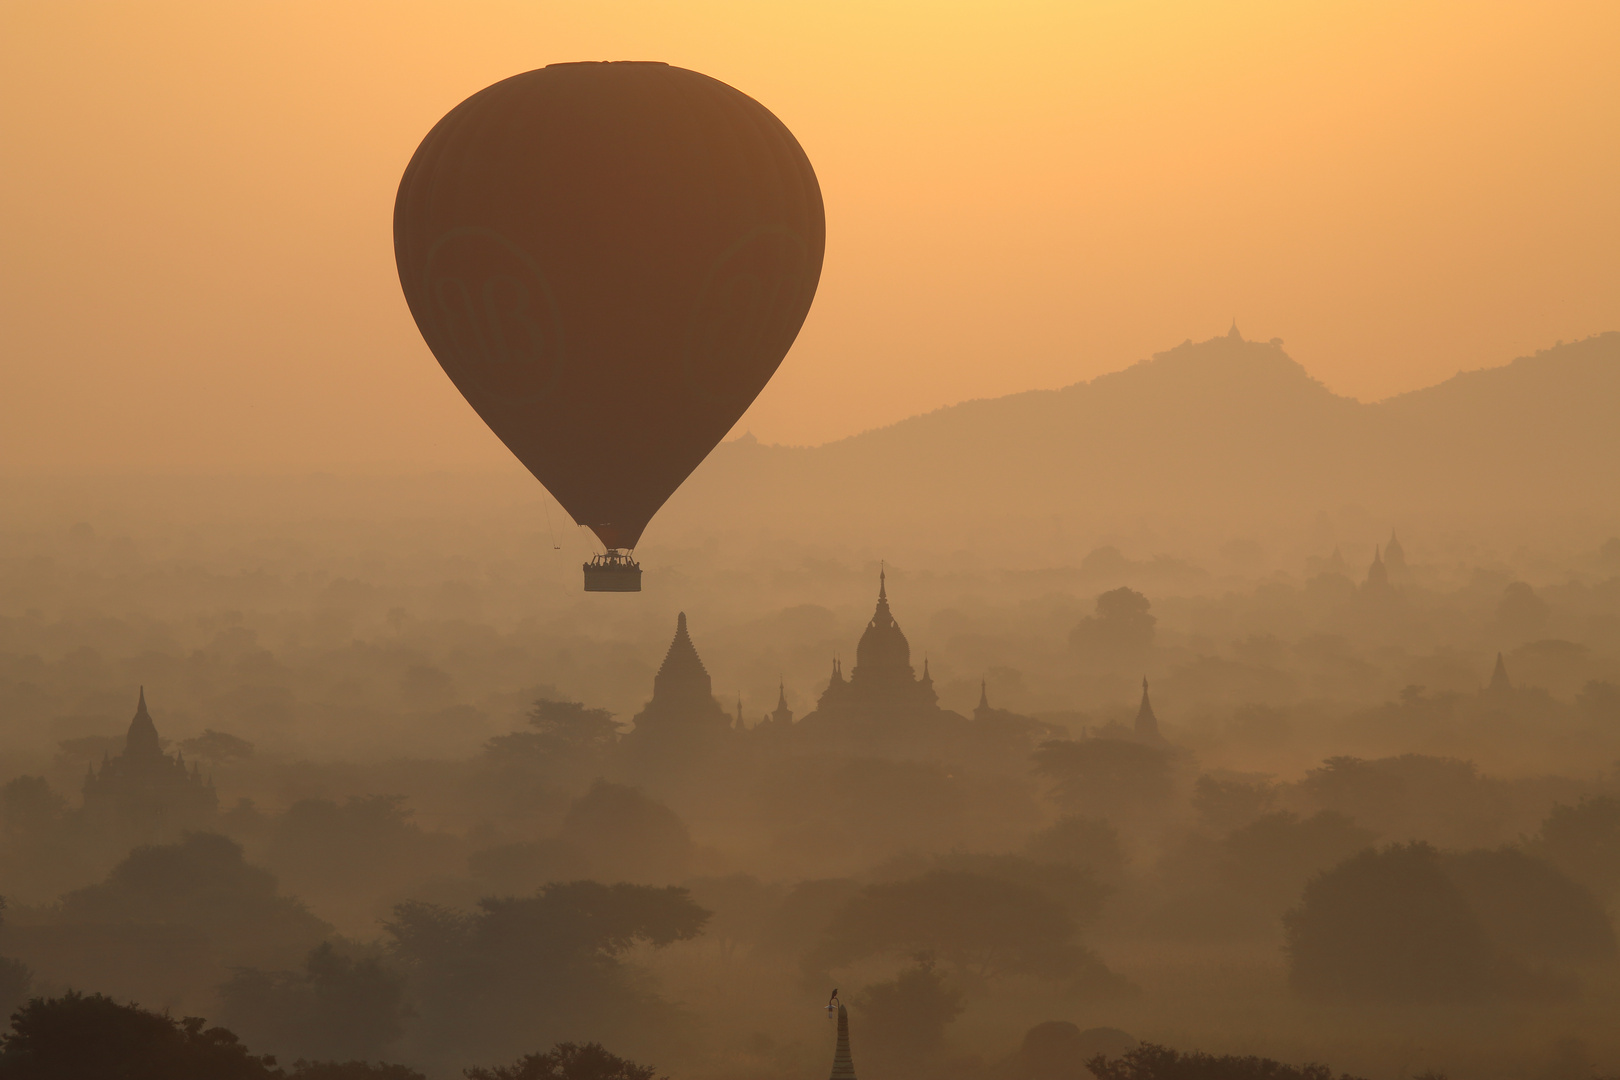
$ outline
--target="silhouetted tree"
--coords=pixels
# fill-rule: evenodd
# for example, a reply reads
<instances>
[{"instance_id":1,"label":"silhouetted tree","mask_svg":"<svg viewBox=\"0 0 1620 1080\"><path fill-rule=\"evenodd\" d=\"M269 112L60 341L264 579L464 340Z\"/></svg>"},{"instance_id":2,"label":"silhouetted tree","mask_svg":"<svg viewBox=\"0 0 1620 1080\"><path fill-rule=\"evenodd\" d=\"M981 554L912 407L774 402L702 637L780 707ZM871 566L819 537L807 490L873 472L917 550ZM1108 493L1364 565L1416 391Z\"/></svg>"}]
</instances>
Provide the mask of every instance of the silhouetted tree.
<instances>
[{"instance_id":1,"label":"silhouetted tree","mask_svg":"<svg viewBox=\"0 0 1620 1080\"><path fill-rule=\"evenodd\" d=\"M1366 760L1344 756L1331 758L1307 773L1298 790L1316 808L1336 810L1363 826L1387 835L1409 835L1415 832L1451 846L1475 846L1500 836L1501 819L1507 812L1503 782L1482 777L1473 763L1462 759L1416 754Z\"/></svg>"},{"instance_id":2,"label":"silhouetted tree","mask_svg":"<svg viewBox=\"0 0 1620 1080\"><path fill-rule=\"evenodd\" d=\"M861 891L861 884L850 878L826 878L800 882L788 891L775 911L767 917L761 932L761 945L774 952L789 954L802 952L806 942L818 942L825 936L837 915L849 901ZM818 977L815 982L818 986L822 980Z\"/></svg>"},{"instance_id":3,"label":"silhouetted tree","mask_svg":"<svg viewBox=\"0 0 1620 1080\"><path fill-rule=\"evenodd\" d=\"M300 972L268 971L251 968L238 969L219 989L223 1021L256 1045L270 1048L283 1055L325 1059L376 1058L402 1035L405 1016L405 978L370 957L355 958L342 955L329 943L322 943L309 954Z\"/></svg>"},{"instance_id":4,"label":"silhouetted tree","mask_svg":"<svg viewBox=\"0 0 1620 1080\"><path fill-rule=\"evenodd\" d=\"M1484 929L1459 887L1443 872L1439 852L1425 843L1396 844L1379 851L1366 851L1313 878L1306 886L1299 906L1285 915L1291 986L1309 997L1360 1000L1463 1000L1489 993L1494 958Z\"/></svg>"},{"instance_id":5,"label":"silhouetted tree","mask_svg":"<svg viewBox=\"0 0 1620 1080\"><path fill-rule=\"evenodd\" d=\"M1088 867L1104 878L1113 878L1123 871L1127 861L1116 829L1105 819L1066 815L1031 836L1023 851L1032 859Z\"/></svg>"},{"instance_id":6,"label":"silhouetted tree","mask_svg":"<svg viewBox=\"0 0 1620 1080\"><path fill-rule=\"evenodd\" d=\"M467 859L468 873L490 892L508 895L530 894L548 883L584 879L590 874L590 860L578 845L557 837L549 837L538 840L505 844L473 852Z\"/></svg>"},{"instance_id":7,"label":"silhouetted tree","mask_svg":"<svg viewBox=\"0 0 1620 1080\"><path fill-rule=\"evenodd\" d=\"M201 735L181 741L179 745L180 750L187 755L216 765L245 760L253 756L255 749L254 744L235 735L206 728Z\"/></svg>"},{"instance_id":8,"label":"silhouetted tree","mask_svg":"<svg viewBox=\"0 0 1620 1080\"><path fill-rule=\"evenodd\" d=\"M588 707L581 702L539 698L525 717L533 730L516 732L494 737L485 744L485 752L491 759L506 763L539 766L556 775L588 770L601 761L619 740L619 727L607 709Z\"/></svg>"},{"instance_id":9,"label":"silhouetted tree","mask_svg":"<svg viewBox=\"0 0 1620 1080\"><path fill-rule=\"evenodd\" d=\"M1247 897L1257 900L1272 918L1297 897L1310 876L1334 866L1372 844L1376 836L1370 831L1359 827L1342 814L1325 810L1303 820L1289 810L1272 812L1231 833L1220 842L1217 872L1221 879Z\"/></svg>"},{"instance_id":10,"label":"silhouetted tree","mask_svg":"<svg viewBox=\"0 0 1620 1080\"><path fill-rule=\"evenodd\" d=\"M0 786L0 825L7 835L48 833L61 825L67 813L67 800L52 790L45 777L19 776Z\"/></svg>"},{"instance_id":11,"label":"silhouetted tree","mask_svg":"<svg viewBox=\"0 0 1620 1080\"><path fill-rule=\"evenodd\" d=\"M403 796L393 795L349 796L341 802L327 799L300 799L272 821L265 852L268 863L292 891L327 911L338 913L352 921L370 920L379 903L438 871L457 869L459 847L451 837L426 833L414 821Z\"/></svg>"},{"instance_id":12,"label":"silhouetted tree","mask_svg":"<svg viewBox=\"0 0 1620 1080\"><path fill-rule=\"evenodd\" d=\"M532 1039L537 1032L637 1030L656 1025L667 1013L666 1005L629 979L617 957L638 942L659 947L700 935L710 914L692 902L684 889L587 882L548 885L532 898L486 898L473 913L418 902L401 903L385 926L394 953L406 967L423 1027L434 1044L457 1053L515 1053L512 1047Z\"/></svg>"},{"instance_id":13,"label":"silhouetted tree","mask_svg":"<svg viewBox=\"0 0 1620 1080\"><path fill-rule=\"evenodd\" d=\"M783 904L784 891L780 885L768 884L749 874L735 874L726 876L691 879L687 883L693 900L714 913L706 929L706 937L719 943L729 955L740 944L751 946L761 944L770 932Z\"/></svg>"},{"instance_id":14,"label":"silhouetted tree","mask_svg":"<svg viewBox=\"0 0 1620 1080\"><path fill-rule=\"evenodd\" d=\"M471 1080L653 1080L657 1072L656 1066L643 1066L612 1054L595 1042L581 1045L566 1042L557 1044L549 1053L525 1055L513 1065L488 1068L475 1067L464 1070L464 1076Z\"/></svg>"},{"instance_id":15,"label":"silhouetted tree","mask_svg":"<svg viewBox=\"0 0 1620 1080\"><path fill-rule=\"evenodd\" d=\"M586 793L573 803L561 826L559 837L584 852L597 876L611 879L661 883L676 880L683 875L693 847L687 827L670 807L646 796L638 789L597 779Z\"/></svg>"},{"instance_id":16,"label":"silhouetted tree","mask_svg":"<svg viewBox=\"0 0 1620 1080\"><path fill-rule=\"evenodd\" d=\"M862 1020L864 1053L870 1056L881 1074L910 1073L938 1058L943 1049L945 1029L965 1010L965 994L949 985L929 952L916 955L914 962L893 979L869 985L852 1000Z\"/></svg>"},{"instance_id":17,"label":"silhouetted tree","mask_svg":"<svg viewBox=\"0 0 1620 1080\"><path fill-rule=\"evenodd\" d=\"M33 974L29 967L21 961L13 958L0 957L0 1009L7 1012L19 1004L26 998L33 981ZM3 925L3 916L8 903L4 897L0 897L0 925Z\"/></svg>"},{"instance_id":18,"label":"silhouetted tree","mask_svg":"<svg viewBox=\"0 0 1620 1080\"><path fill-rule=\"evenodd\" d=\"M293 1080L428 1080L422 1073L402 1065L359 1060L345 1061L312 1061L298 1060L287 1075Z\"/></svg>"},{"instance_id":19,"label":"silhouetted tree","mask_svg":"<svg viewBox=\"0 0 1620 1080\"><path fill-rule=\"evenodd\" d=\"M844 905L833 920L816 956L825 964L838 966L883 953L915 954L927 951L949 964L962 979L974 984L1002 975L1025 974L1077 983L1105 983L1115 978L1094 955L1077 943L1078 922L1064 904L1029 884L985 874L936 869L911 880L869 885Z\"/></svg>"},{"instance_id":20,"label":"silhouetted tree","mask_svg":"<svg viewBox=\"0 0 1620 1080\"><path fill-rule=\"evenodd\" d=\"M757 778L760 812L776 844L789 854L823 859L834 852L844 860L885 857L900 849L940 850L949 848L968 826L971 815L970 786L963 776L937 762L902 760L877 756L850 757L836 754L807 754L769 762ZM804 813L807 806L817 807L814 816ZM882 829L873 829L873 822L882 822Z\"/></svg>"},{"instance_id":21,"label":"silhouetted tree","mask_svg":"<svg viewBox=\"0 0 1620 1080\"><path fill-rule=\"evenodd\" d=\"M1576 698L1576 703L1584 715L1593 721L1612 724L1620 721L1620 686L1608 681L1590 680L1584 686Z\"/></svg>"},{"instance_id":22,"label":"silhouetted tree","mask_svg":"<svg viewBox=\"0 0 1620 1080\"><path fill-rule=\"evenodd\" d=\"M1035 753L1036 771L1053 782L1053 796L1060 806L1075 812L1092 815L1132 810L1162 804L1172 791L1171 753L1163 748L1113 738L1089 738L1077 740L1054 740L1042 744Z\"/></svg>"},{"instance_id":23,"label":"silhouetted tree","mask_svg":"<svg viewBox=\"0 0 1620 1080\"><path fill-rule=\"evenodd\" d=\"M83 867L86 852L78 815L70 812L66 799L54 791L44 777L24 776L12 779L0 787L0 872L10 888L27 889L42 894L53 894L85 880Z\"/></svg>"},{"instance_id":24,"label":"silhouetted tree","mask_svg":"<svg viewBox=\"0 0 1620 1080\"><path fill-rule=\"evenodd\" d=\"M1096 919L1106 898L1113 890L1111 886L1103 884L1092 867L1071 862L1047 862L1010 854L1000 855L956 853L936 856L924 864L930 869L962 873L993 878L1031 889L1057 904L1075 921L1077 928L1084 929ZM916 876L914 871L903 876Z\"/></svg>"},{"instance_id":25,"label":"silhouetted tree","mask_svg":"<svg viewBox=\"0 0 1620 1080\"><path fill-rule=\"evenodd\" d=\"M1575 806L1556 804L1543 822L1530 848L1574 879L1587 885L1601 897L1612 897L1620 887L1620 799L1613 796L1595 796L1581 799Z\"/></svg>"},{"instance_id":26,"label":"silhouetted tree","mask_svg":"<svg viewBox=\"0 0 1620 1080\"><path fill-rule=\"evenodd\" d=\"M1150 612L1151 604L1146 596L1127 587L1122 587L1098 595L1094 615L1083 618L1070 634L1070 647L1085 656L1095 656L1108 661L1120 661L1142 657L1151 647L1155 634L1156 619Z\"/></svg>"},{"instance_id":27,"label":"silhouetted tree","mask_svg":"<svg viewBox=\"0 0 1620 1080\"><path fill-rule=\"evenodd\" d=\"M1019 1048L997 1071L1002 1080L1095 1080L1086 1063L1100 1055L1119 1057L1135 1048L1138 1041L1117 1028L1095 1028L1082 1031L1075 1023L1064 1021L1048 1021L1034 1026L1026 1032Z\"/></svg>"},{"instance_id":28,"label":"silhouetted tree","mask_svg":"<svg viewBox=\"0 0 1620 1080\"><path fill-rule=\"evenodd\" d=\"M0 1080L70 1080L100 1078L131 1080L262 1080L277 1076L272 1059L253 1056L230 1031L220 1027L205 1028L202 1017L175 1019L98 995L85 996L71 991L58 998L31 1000L12 1016L10 1029L0 1041Z\"/></svg>"},{"instance_id":29,"label":"silhouetted tree","mask_svg":"<svg viewBox=\"0 0 1620 1080\"><path fill-rule=\"evenodd\" d=\"M278 965L295 961L329 934L331 928L311 913L297 899L279 894L276 878L268 870L246 863L241 846L227 837L209 833L191 833L177 843L137 847L109 873L104 882L67 893L59 904L58 919L61 923L169 925L193 926L207 937L217 957L227 963Z\"/></svg>"},{"instance_id":30,"label":"silhouetted tree","mask_svg":"<svg viewBox=\"0 0 1620 1080\"><path fill-rule=\"evenodd\" d=\"M1293 1066L1257 1056L1218 1056L1196 1051L1185 1053L1151 1043L1144 1043L1116 1059L1099 1055L1086 1063L1096 1080L1334 1080L1332 1069L1316 1064ZM1347 1074L1341 1074L1340 1080L1352 1080Z\"/></svg>"},{"instance_id":31,"label":"silhouetted tree","mask_svg":"<svg viewBox=\"0 0 1620 1080\"><path fill-rule=\"evenodd\" d=\"M1446 873L1458 885L1497 951L1530 963L1581 964L1612 963L1618 957L1615 933L1603 906L1590 891L1549 864L1513 847L1448 854L1441 863Z\"/></svg>"},{"instance_id":32,"label":"silhouetted tree","mask_svg":"<svg viewBox=\"0 0 1620 1080\"><path fill-rule=\"evenodd\" d=\"M526 718L540 735L554 741L560 748L600 752L610 749L619 736L619 729L611 712L605 709L588 707L578 701L562 701L541 698L536 701Z\"/></svg>"},{"instance_id":33,"label":"silhouetted tree","mask_svg":"<svg viewBox=\"0 0 1620 1080\"><path fill-rule=\"evenodd\" d=\"M1550 616L1550 608L1547 602L1539 596L1531 586L1523 582L1513 582L1506 586L1497 607L1497 618L1508 632L1523 636L1530 636L1540 632Z\"/></svg>"},{"instance_id":34,"label":"silhouetted tree","mask_svg":"<svg viewBox=\"0 0 1620 1080\"><path fill-rule=\"evenodd\" d=\"M1192 803L1201 823L1219 833L1227 833L1250 824L1273 807L1278 795L1277 785L1262 779L1218 777L1207 773L1199 776L1195 784Z\"/></svg>"}]
</instances>

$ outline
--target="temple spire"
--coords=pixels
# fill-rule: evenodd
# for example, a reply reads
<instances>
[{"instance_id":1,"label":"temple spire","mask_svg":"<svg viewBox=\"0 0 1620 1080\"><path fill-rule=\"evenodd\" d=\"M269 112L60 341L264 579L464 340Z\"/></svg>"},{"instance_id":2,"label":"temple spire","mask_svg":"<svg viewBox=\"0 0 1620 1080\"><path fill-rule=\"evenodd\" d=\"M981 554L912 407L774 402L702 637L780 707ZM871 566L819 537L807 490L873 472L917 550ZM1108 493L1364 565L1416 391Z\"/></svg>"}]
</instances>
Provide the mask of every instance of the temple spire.
<instances>
[{"instance_id":1,"label":"temple spire","mask_svg":"<svg viewBox=\"0 0 1620 1080\"><path fill-rule=\"evenodd\" d=\"M837 1009L837 1041L834 1060L830 1075L830 1080L856 1080L856 1074L853 1065L850 1047L848 1017L846 1008L840 1003Z\"/></svg>"},{"instance_id":2,"label":"temple spire","mask_svg":"<svg viewBox=\"0 0 1620 1080\"><path fill-rule=\"evenodd\" d=\"M678 614L676 631L661 666L654 679L654 699L689 699L700 702L709 700L711 692L711 681L690 637L685 613Z\"/></svg>"},{"instance_id":3,"label":"temple spire","mask_svg":"<svg viewBox=\"0 0 1620 1080\"><path fill-rule=\"evenodd\" d=\"M162 755L161 743L153 721L150 716L144 698L144 686L141 686L139 694L137 709L128 729L124 753L130 757L153 757Z\"/></svg>"},{"instance_id":4,"label":"temple spire","mask_svg":"<svg viewBox=\"0 0 1620 1080\"><path fill-rule=\"evenodd\" d=\"M1366 587L1373 589L1381 589L1387 587L1389 583L1388 569L1383 560L1377 546L1375 546L1374 558L1369 568L1366 581Z\"/></svg>"},{"instance_id":5,"label":"temple spire","mask_svg":"<svg viewBox=\"0 0 1620 1080\"><path fill-rule=\"evenodd\" d=\"M775 723L782 725L792 724L793 713L785 699L785 679L779 676L779 696L777 705L774 711L770 714L769 719Z\"/></svg>"},{"instance_id":6,"label":"temple spire","mask_svg":"<svg viewBox=\"0 0 1620 1080\"><path fill-rule=\"evenodd\" d=\"M1393 528L1391 535L1384 548L1383 557L1390 579L1404 581L1409 579L1409 570L1406 563L1403 549Z\"/></svg>"},{"instance_id":7,"label":"temple spire","mask_svg":"<svg viewBox=\"0 0 1620 1080\"><path fill-rule=\"evenodd\" d=\"M1135 734L1140 738L1157 741L1160 736L1156 716L1152 708L1149 696L1148 679L1144 676L1142 683L1142 695L1138 713L1135 720L1134 727Z\"/></svg>"},{"instance_id":8,"label":"temple spire","mask_svg":"<svg viewBox=\"0 0 1620 1080\"><path fill-rule=\"evenodd\" d=\"M978 704L977 709L982 710L988 710L990 707L987 698L987 681L981 677L981 696Z\"/></svg>"},{"instance_id":9,"label":"temple spire","mask_svg":"<svg viewBox=\"0 0 1620 1080\"><path fill-rule=\"evenodd\" d=\"M1227 335L1226 336L1229 340L1242 341L1243 339L1234 317Z\"/></svg>"},{"instance_id":10,"label":"temple spire","mask_svg":"<svg viewBox=\"0 0 1620 1080\"><path fill-rule=\"evenodd\" d=\"M887 601L886 592L886 562L880 560L880 587L879 600L883 602Z\"/></svg>"},{"instance_id":11,"label":"temple spire","mask_svg":"<svg viewBox=\"0 0 1620 1080\"><path fill-rule=\"evenodd\" d=\"M1503 655L1500 651L1496 660L1488 690L1493 693L1503 693L1510 692L1513 688L1507 672Z\"/></svg>"}]
</instances>

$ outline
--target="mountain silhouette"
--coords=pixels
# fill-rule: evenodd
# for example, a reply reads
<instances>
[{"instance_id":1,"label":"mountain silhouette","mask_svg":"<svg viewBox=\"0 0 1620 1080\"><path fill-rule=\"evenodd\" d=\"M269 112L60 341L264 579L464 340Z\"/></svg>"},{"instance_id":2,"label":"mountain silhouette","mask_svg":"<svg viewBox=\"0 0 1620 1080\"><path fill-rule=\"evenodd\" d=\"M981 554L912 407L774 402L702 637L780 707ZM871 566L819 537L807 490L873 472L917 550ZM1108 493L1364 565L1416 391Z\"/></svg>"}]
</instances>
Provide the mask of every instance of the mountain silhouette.
<instances>
[{"instance_id":1,"label":"mountain silhouette","mask_svg":"<svg viewBox=\"0 0 1620 1080\"><path fill-rule=\"evenodd\" d=\"M1508 514L1612 516L1620 499L1610 473L1620 458L1620 426L1613 421L1613 403L1620 400L1620 333L1608 333L1518 359L1503 367L1462 373L1438 385L1368 405L1333 393L1284 352L1280 343L1247 342L1233 334L1170 349L1122 370L1064 388L966 402L815 448L771 446L744 439L721 445L667 510L672 520L711 514L739 526L811 537L910 542L920 530L944 541L952 534L1048 537L1055 516L1082 533L1144 520L1239 529L1292 521L1349 504L1389 520L1448 515L1479 519Z\"/></svg>"}]
</instances>

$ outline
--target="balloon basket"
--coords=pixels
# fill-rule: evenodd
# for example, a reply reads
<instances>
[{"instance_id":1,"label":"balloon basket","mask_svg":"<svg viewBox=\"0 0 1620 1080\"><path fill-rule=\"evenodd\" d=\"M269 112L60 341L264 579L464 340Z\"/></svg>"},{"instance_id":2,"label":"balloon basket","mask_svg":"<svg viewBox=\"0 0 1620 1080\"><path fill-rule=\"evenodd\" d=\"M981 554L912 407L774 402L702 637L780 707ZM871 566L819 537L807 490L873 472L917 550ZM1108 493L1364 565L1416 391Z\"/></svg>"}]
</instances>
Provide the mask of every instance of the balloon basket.
<instances>
[{"instance_id":1,"label":"balloon basket","mask_svg":"<svg viewBox=\"0 0 1620 1080\"><path fill-rule=\"evenodd\" d=\"M606 553L593 557L591 561L583 565L584 581L584 592L641 592L642 569L628 554L617 550L610 550Z\"/></svg>"}]
</instances>

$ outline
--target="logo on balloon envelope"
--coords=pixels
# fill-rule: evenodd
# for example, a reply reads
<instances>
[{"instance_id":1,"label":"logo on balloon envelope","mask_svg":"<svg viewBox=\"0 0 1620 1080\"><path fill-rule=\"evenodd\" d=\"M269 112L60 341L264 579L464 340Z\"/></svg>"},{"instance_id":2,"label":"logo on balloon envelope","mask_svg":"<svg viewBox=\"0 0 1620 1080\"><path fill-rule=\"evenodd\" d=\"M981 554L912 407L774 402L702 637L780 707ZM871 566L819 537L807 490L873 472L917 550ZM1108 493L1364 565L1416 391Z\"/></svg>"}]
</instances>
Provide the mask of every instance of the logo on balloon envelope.
<instances>
[{"instance_id":1,"label":"logo on balloon envelope","mask_svg":"<svg viewBox=\"0 0 1620 1080\"><path fill-rule=\"evenodd\" d=\"M752 229L718 257L708 273L688 327L684 364L688 385L703 398L746 408L767 382L790 347L809 308L816 282L809 274L809 258L804 240L786 228L777 226Z\"/></svg>"},{"instance_id":2,"label":"logo on balloon envelope","mask_svg":"<svg viewBox=\"0 0 1620 1080\"><path fill-rule=\"evenodd\" d=\"M551 293L533 260L509 239L488 228L457 228L444 233L430 251L423 277L436 340L429 345L463 391L510 402L524 402L543 395L555 383L563 358L559 315Z\"/></svg>"}]
</instances>

